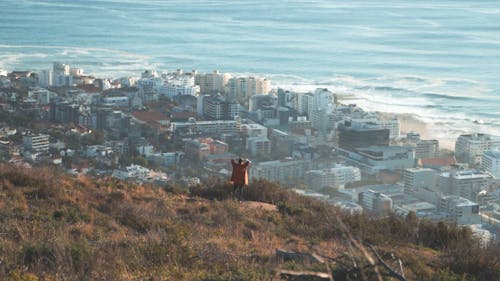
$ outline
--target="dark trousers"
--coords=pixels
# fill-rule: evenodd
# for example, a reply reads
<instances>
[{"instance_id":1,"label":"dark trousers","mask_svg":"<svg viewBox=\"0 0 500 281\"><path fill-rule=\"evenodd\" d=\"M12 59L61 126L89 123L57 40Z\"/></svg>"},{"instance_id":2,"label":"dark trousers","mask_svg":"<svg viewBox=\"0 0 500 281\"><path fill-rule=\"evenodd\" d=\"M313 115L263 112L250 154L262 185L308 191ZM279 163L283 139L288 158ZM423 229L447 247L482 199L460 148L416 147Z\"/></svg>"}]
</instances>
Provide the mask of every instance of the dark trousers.
<instances>
[{"instance_id":1,"label":"dark trousers","mask_svg":"<svg viewBox=\"0 0 500 281\"><path fill-rule=\"evenodd\" d=\"M245 185L243 184L238 184L234 183L233 196L237 199L241 201L242 199L243 201L243 189Z\"/></svg>"}]
</instances>

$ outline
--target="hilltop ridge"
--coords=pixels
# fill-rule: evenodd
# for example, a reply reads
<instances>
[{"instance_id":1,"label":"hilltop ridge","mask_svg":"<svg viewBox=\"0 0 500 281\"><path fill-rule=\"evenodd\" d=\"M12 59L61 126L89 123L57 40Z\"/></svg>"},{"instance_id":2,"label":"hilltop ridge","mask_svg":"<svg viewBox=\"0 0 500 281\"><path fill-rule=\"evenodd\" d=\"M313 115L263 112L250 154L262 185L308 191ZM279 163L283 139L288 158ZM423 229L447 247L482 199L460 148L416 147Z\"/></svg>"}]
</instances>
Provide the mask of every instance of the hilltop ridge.
<instances>
[{"instance_id":1,"label":"hilltop ridge","mask_svg":"<svg viewBox=\"0 0 500 281\"><path fill-rule=\"evenodd\" d=\"M25 169L0 163L0 280L280 280L277 274L280 270L331 273L336 280L398 280L381 262L400 273L399 259L407 280L498 280L500 276L498 244L486 249L480 248L466 228L418 220L413 215L403 219L395 217L376 219L361 215L352 216L322 202L301 196L270 182L256 181L245 192L246 203L231 199L230 191L232 187L223 182L213 180L187 190L174 185L162 186L140 185L109 178L71 177L52 167ZM305 257L310 256L322 257L323 264ZM282 253L292 253L291 259Z\"/></svg>"}]
</instances>

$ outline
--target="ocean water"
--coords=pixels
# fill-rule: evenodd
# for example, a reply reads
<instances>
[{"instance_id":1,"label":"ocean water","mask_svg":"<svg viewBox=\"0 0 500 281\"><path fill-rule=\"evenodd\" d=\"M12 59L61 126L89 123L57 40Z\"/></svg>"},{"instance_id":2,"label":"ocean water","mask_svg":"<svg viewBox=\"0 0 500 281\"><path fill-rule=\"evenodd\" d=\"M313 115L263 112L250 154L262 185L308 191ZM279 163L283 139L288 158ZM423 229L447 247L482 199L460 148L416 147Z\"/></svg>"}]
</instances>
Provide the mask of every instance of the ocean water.
<instances>
[{"instance_id":1,"label":"ocean water","mask_svg":"<svg viewBox=\"0 0 500 281\"><path fill-rule=\"evenodd\" d=\"M340 93L354 94L354 102L369 110L412 114L429 123L431 135L438 138L452 140L462 132L479 132L500 134L500 1L428 0L415 1L401 0L372 1L326 0L276 0L234 1L212 0L133 1L101 0L76 1L0 0L0 67L7 70L24 69L49 69L53 61L59 61L83 68L85 72L107 77L138 76L142 70L152 68L164 71L180 68L207 71L215 69L231 73L260 75L270 78L274 85L297 90L309 90L321 86ZM473 120L484 120L484 125L475 124Z\"/></svg>"}]
</instances>

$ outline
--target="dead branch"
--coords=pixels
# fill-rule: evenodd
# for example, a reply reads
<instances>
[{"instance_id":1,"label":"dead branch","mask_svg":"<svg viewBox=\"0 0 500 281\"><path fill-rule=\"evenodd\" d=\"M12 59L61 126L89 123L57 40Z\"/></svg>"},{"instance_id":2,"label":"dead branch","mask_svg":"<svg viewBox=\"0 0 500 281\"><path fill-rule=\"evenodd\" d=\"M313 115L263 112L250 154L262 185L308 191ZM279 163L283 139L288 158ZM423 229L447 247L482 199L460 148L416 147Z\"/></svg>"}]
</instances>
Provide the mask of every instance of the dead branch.
<instances>
[{"instance_id":1,"label":"dead branch","mask_svg":"<svg viewBox=\"0 0 500 281\"><path fill-rule=\"evenodd\" d=\"M277 274L279 277L285 280L296 281L331 281L331 275L322 272L302 271L298 271L280 270Z\"/></svg>"},{"instance_id":2,"label":"dead branch","mask_svg":"<svg viewBox=\"0 0 500 281\"><path fill-rule=\"evenodd\" d=\"M368 246L375 256L380 264L388 271L391 276L401 281L409 281L404 277L405 276L400 274L389 266L381 257L377 251L376 251L372 245L368 245Z\"/></svg>"}]
</instances>

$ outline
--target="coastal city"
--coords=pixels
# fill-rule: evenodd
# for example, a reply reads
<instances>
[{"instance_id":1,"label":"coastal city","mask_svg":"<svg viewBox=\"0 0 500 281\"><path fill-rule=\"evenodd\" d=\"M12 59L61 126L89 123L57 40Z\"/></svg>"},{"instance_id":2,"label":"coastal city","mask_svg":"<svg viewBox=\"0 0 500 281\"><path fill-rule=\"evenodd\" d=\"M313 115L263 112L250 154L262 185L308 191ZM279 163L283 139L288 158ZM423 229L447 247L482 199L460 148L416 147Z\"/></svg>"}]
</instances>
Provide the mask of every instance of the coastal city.
<instances>
[{"instance_id":1,"label":"coastal city","mask_svg":"<svg viewBox=\"0 0 500 281\"><path fill-rule=\"evenodd\" d=\"M412 212L419 218L469 226L484 246L496 240L500 232L500 137L480 131L459 135L452 149L440 147L439 140L429 138L410 128L403 129L400 116L366 111L352 103L349 96L322 87L310 92L299 92L273 87L269 79L255 76L237 76L217 71L203 73L195 70L162 72L151 69L136 74L141 77L101 78L86 74L81 68L55 61L50 69L14 71L0 70L0 160L24 167L55 165L72 175L104 176L157 185L175 184L185 187L202 184L212 178L230 181L232 159L245 158L253 160L249 171L250 182L262 179L276 182L301 194L323 200L351 214L364 212L381 217L394 214L405 217Z\"/></svg>"}]
</instances>

